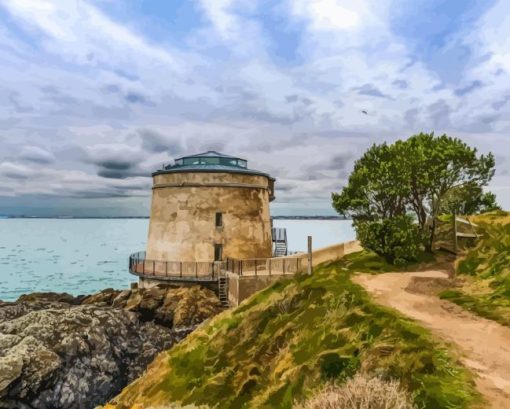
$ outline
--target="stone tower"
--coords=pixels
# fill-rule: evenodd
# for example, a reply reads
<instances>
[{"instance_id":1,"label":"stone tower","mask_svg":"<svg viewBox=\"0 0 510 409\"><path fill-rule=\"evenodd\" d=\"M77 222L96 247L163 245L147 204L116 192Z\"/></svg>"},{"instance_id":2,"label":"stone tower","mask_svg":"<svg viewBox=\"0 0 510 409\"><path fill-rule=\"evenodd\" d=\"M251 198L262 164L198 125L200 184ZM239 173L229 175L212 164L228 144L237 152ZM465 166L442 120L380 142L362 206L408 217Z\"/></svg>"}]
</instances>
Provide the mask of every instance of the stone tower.
<instances>
[{"instance_id":1,"label":"stone tower","mask_svg":"<svg viewBox=\"0 0 510 409\"><path fill-rule=\"evenodd\" d=\"M246 160L211 151L205 153L179 158L175 163L153 173L153 190L146 258L152 260L185 262L216 261L231 258L242 259L271 257L272 249L271 224L269 208L269 202L274 199L274 178L265 173L248 169Z\"/></svg>"}]
</instances>

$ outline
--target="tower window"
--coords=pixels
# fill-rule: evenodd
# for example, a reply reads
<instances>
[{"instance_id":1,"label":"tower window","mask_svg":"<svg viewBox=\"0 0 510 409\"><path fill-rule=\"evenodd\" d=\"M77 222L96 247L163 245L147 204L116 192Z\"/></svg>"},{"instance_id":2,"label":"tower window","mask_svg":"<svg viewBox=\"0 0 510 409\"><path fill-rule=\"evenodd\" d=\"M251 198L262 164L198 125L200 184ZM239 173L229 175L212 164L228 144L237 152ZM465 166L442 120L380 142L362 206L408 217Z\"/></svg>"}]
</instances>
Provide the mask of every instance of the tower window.
<instances>
[{"instance_id":1,"label":"tower window","mask_svg":"<svg viewBox=\"0 0 510 409\"><path fill-rule=\"evenodd\" d=\"M223 245L221 244L214 244L214 261L221 261L223 256L222 254L223 250Z\"/></svg>"},{"instance_id":2,"label":"tower window","mask_svg":"<svg viewBox=\"0 0 510 409\"><path fill-rule=\"evenodd\" d=\"M216 227L221 227L223 226L223 222L222 213L217 211L215 219L215 223Z\"/></svg>"}]
</instances>

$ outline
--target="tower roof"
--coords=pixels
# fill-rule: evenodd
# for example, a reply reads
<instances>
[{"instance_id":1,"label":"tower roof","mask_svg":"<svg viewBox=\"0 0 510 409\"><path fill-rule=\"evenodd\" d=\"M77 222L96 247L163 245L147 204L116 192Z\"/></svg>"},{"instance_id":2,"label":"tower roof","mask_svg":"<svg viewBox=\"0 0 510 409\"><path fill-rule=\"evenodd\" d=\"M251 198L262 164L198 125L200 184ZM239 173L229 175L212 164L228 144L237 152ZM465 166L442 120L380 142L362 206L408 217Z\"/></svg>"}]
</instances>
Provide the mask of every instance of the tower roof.
<instances>
[{"instance_id":1,"label":"tower roof","mask_svg":"<svg viewBox=\"0 0 510 409\"><path fill-rule=\"evenodd\" d=\"M211 157L228 158L237 159L239 158L223 154L213 150L210 150L203 153L196 154L183 157L177 159L200 157Z\"/></svg>"},{"instance_id":2,"label":"tower roof","mask_svg":"<svg viewBox=\"0 0 510 409\"><path fill-rule=\"evenodd\" d=\"M247 164L247 160L237 157L223 154L216 151L211 150L209 151L192 155L184 156L176 159L174 164L164 166L163 169L157 171L152 174L187 172L215 172L238 173L242 173L265 176L271 179L274 179L267 174L256 170L248 169Z\"/></svg>"}]
</instances>

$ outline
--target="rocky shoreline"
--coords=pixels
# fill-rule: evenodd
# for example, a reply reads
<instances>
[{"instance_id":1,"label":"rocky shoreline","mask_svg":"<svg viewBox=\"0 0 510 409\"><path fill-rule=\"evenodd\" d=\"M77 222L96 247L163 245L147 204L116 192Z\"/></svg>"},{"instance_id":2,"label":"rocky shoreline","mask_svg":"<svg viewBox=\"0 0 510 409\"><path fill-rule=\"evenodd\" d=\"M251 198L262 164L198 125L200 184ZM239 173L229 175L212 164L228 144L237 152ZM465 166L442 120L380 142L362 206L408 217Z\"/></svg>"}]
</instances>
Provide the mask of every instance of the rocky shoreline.
<instances>
[{"instance_id":1,"label":"rocky shoreline","mask_svg":"<svg viewBox=\"0 0 510 409\"><path fill-rule=\"evenodd\" d=\"M16 302L0 302L0 408L41 409L87 409L103 403L118 393L126 385L140 375L157 354L181 340L199 324L222 310L219 300L213 292L198 286L185 288L163 286L149 289L136 289L121 291L108 289L94 295L74 297L68 294L48 293L34 293L21 296Z\"/></svg>"}]
</instances>

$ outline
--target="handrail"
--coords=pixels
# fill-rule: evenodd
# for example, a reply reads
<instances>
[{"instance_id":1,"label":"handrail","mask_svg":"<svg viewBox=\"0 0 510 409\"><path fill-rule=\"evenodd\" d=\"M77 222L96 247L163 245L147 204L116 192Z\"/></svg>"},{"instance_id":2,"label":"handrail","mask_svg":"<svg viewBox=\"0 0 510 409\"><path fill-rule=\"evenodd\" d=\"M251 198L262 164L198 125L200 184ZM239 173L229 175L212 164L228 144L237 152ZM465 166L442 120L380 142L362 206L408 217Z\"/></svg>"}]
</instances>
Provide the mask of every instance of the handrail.
<instances>
[{"instance_id":1,"label":"handrail","mask_svg":"<svg viewBox=\"0 0 510 409\"><path fill-rule=\"evenodd\" d=\"M129 272L137 276L149 278L154 277L160 279L190 281L196 281L217 280L219 276L224 263L210 262L184 261L165 261L146 259L146 252L142 251L130 255L129 260Z\"/></svg>"},{"instance_id":2,"label":"handrail","mask_svg":"<svg viewBox=\"0 0 510 409\"><path fill-rule=\"evenodd\" d=\"M307 266L307 260L301 256L268 258L238 259L227 258L227 260L222 262L169 261L163 261L148 259L146 257L146 252L142 251L130 255L129 260L129 272L140 277L147 278L154 278L163 280L186 281L210 281L217 280L225 270L242 276L291 275L303 271Z\"/></svg>"},{"instance_id":3,"label":"handrail","mask_svg":"<svg viewBox=\"0 0 510 409\"><path fill-rule=\"evenodd\" d=\"M307 266L307 260L301 256L296 256L294 257L255 258L253 259L234 259L228 258L226 262L226 270L229 272L234 273L240 276L285 275L287 274L291 275L303 271Z\"/></svg>"}]
</instances>

